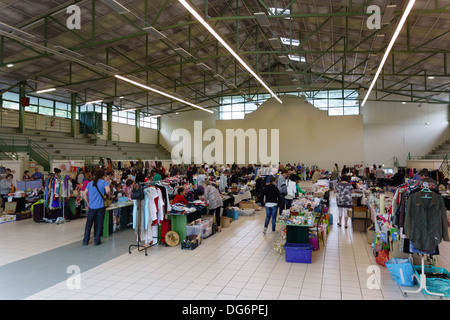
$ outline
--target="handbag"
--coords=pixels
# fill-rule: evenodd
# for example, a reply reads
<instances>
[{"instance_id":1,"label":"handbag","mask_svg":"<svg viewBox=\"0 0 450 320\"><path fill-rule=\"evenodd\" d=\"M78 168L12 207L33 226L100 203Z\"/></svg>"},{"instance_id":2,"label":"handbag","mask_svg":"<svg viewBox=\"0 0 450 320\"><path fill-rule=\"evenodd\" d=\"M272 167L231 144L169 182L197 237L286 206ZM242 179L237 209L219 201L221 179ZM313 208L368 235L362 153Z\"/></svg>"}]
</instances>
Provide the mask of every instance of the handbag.
<instances>
[{"instance_id":1,"label":"handbag","mask_svg":"<svg viewBox=\"0 0 450 320\"><path fill-rule=\"evenodd\" d=\"M96 184L95 186L100 195L103 199L104 205L105 207L109 207L112 203L112 199L107 195L106 194L103 196L98 188L98 187Z\"/></svg>"},{"instance_id":2,"label":"handbag","mask_svg":"<svg viewBox=\"0 0 450 320\"><path fill-rule=\"evenodd\" d=\"M131 199L136 200L144 200L145 197L143 189L138 183L137 186L138 187L133 188L131 195Z\"/></svg>"}]
</instances>

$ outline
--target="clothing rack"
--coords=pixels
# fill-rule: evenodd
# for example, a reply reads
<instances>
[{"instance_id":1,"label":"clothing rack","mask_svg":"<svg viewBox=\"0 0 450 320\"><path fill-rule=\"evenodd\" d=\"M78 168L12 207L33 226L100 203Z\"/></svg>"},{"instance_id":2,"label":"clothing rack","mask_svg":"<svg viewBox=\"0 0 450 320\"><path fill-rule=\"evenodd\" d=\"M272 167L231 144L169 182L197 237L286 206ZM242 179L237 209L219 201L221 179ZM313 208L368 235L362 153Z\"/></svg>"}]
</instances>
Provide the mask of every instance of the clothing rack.
<instances>
[{"instance_id":1,"label":"clothing rack","mask_svg":"<svg viewBox=\"0 0 450 320\"><path fill-rule=\"evenodd\" d=\"M146 251L145 252L145 256L149 256L148 255L147 249L157 245L157 243L153 243L148 245L142 245L141 242L140 226L141 220L141 201L143 200L137 200L136 202L138 206L137 211L137 216L138 214L137 221L138 225L137 229L138 231L137 233L138 237L137 244L133 244L129 245L129 254L131 254L131 248L133 247L137 247L138 252ZM153 186L154 182L140 182L138 183L141 187L144 186ZM156 236L156 237L152 235L152 239L155 239L160 240L161 238L160 236Z\"/></svg>"},{"instance_id":2,"label":"clothing rack","mask_svg":"<svg viewBox=\"0 0 450 320\"><path fill-rule=\"evenodd\" d=\"M416 279L419 284L419 288L417 290L411 291L408 290L403 292L403 294L406 298L408 292L409 293L417 293L423 290L430 295L437 296L438 296L442 299L444 295L443 293L430 292L427 288L426 284L425 265L424 263L425 257L429 256L429 254L420 254L421 258L421 272L420 276L414 275ZM422 199L430 199L432 198L429 194L433 192L429 189L429 185L428 182L423 182L422 185L421 192L423 193L421 196Z\"/></svg>"},{"instance_id":3,"label":"clothing rack","mask_svg":"<svg viewBox=\"0 0 450 320\"><path fill-rule=\"evenodd\" d=\"M421 254L421 273L418 277L415 273L414 275L417 280L419 284L419 288L417 290L411 291L407 290L402 293L406 297L408 293L418 293L422 290L423 290L430 295L437 296L439 296L441 300L442 299L443 299L444 294L441 293L431 292L427 289L426 282L426 277L424 269L425 269L424 260L427 255L423 254Z\"/></svg>"}]
</instances>

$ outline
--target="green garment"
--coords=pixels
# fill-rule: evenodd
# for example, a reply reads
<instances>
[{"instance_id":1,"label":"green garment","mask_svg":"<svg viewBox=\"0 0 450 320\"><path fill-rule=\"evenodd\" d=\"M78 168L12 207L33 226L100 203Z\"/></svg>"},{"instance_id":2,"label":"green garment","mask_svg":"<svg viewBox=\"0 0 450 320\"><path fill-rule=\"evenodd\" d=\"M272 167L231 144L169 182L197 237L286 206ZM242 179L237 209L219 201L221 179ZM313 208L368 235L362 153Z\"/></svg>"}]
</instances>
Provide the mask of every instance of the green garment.
<instances>
[{"instance_id":1,"label":"green garment","mask_svg":"<svg viewBox=\"0 0 450 320\"><path fill-rule=\"evenodd\" d=\"M160 174L156 173L153 177L153 181L160 181L162 178Z\"/></svg>"},{"instance_id":2,"label":"green garment","mask_svg":"<svg viewBox=\"0 0 450 320\"><path fill-rule=\"evenodd\" d=\"M303 190L302 190L299 185L300 184L297 184L297 188L296 195L297 197L300 193L304 194L307 192Z\"/></svg>"}]
</instances>

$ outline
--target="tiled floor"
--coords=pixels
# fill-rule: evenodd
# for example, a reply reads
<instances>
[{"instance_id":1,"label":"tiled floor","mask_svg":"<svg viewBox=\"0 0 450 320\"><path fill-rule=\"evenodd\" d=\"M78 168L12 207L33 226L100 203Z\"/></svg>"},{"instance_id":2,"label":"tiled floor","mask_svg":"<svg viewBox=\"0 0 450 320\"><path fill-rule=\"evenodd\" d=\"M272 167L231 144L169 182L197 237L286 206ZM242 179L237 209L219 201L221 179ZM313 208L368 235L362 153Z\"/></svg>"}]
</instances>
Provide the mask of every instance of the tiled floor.
<instances>
[{"instance_id":1,"label":"tiled floor","mask_svg":"<svg viewBox=\"0 0 450 320\"><path fill-rule=\"evenodd\" d=\"M66 299L81 300L102 299L209 300L289 300L293 299L336 300L350 300L437 299L420 293L403 296L401 291L415 289L398 286L391 278L386 268L377 266L364 232L353 232L351 224L348 229L337 227L337 210L332 196L331 212L334 216L335 224L331 227L324 247L312 253L312 264L286 263L285 258L273 249L273 243L280 236L280 232L263 234L264 210L251 217L240 217L227 228L207 239L194 251L182 250L178 247L166 247L162 245L150 248L147 256L135 250L129 255L128 248L134 238L133 230L124 231L104 240L101 246L80 247L84 226L84 220L77 220L61 225L37 224L30 220L20 221L0 225L0 278L9 276L3 270L13 273L17 266L33 269L48 268L44 259L37 259L43 255L56 255L60 262L58 268L64 268L65 277L52 279L54 283L44 285L39 272L25 286L40 282L39 290L21 297L18 292L19 299ZM78 254L86 249L86 257L82 254L77 257L80 267L80 286L75 289L70 286L75 283L70 273L66 273L67 266L78 264L68 260L72 250ZM439 266L450 269L450 245L444 242L440 246ZM371 265L380 270L380 285L374 288L373 274L366 272ZM89 259L90 264L85 263L84 259Z\"/></svg>"}]
</instances>

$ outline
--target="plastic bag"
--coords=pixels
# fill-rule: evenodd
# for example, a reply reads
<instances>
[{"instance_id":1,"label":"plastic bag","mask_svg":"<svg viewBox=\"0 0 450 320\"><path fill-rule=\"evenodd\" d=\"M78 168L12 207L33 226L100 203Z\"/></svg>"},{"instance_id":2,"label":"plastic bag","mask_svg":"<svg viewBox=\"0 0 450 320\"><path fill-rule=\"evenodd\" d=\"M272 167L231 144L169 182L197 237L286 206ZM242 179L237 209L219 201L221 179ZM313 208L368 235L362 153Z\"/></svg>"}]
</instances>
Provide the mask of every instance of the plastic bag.
<instances>
[{"instance_id":1,"label":"plastic bag","mask_svg":"<svg viewBox=\"0 0 450 320\"><path fill-rule=\"evenodd\" d=\"M374 252L376 263L383 266L386 266L386 262L388 262L389 258L389 254L388 250L384 249L380 250L375 250Z\"/></svg>"},{"instance_id":2,"label":"plastic bag","mask_svg":"<svg viewBox=\"0 0 450 320\"><path fill-rule=\"evenodd\" d=\"M411 264L408 259L400 259L392 258L385 264L388 271L392 278L398 285L411 287L414 286L414 270Z\"/></svg>"}]
</instances>

